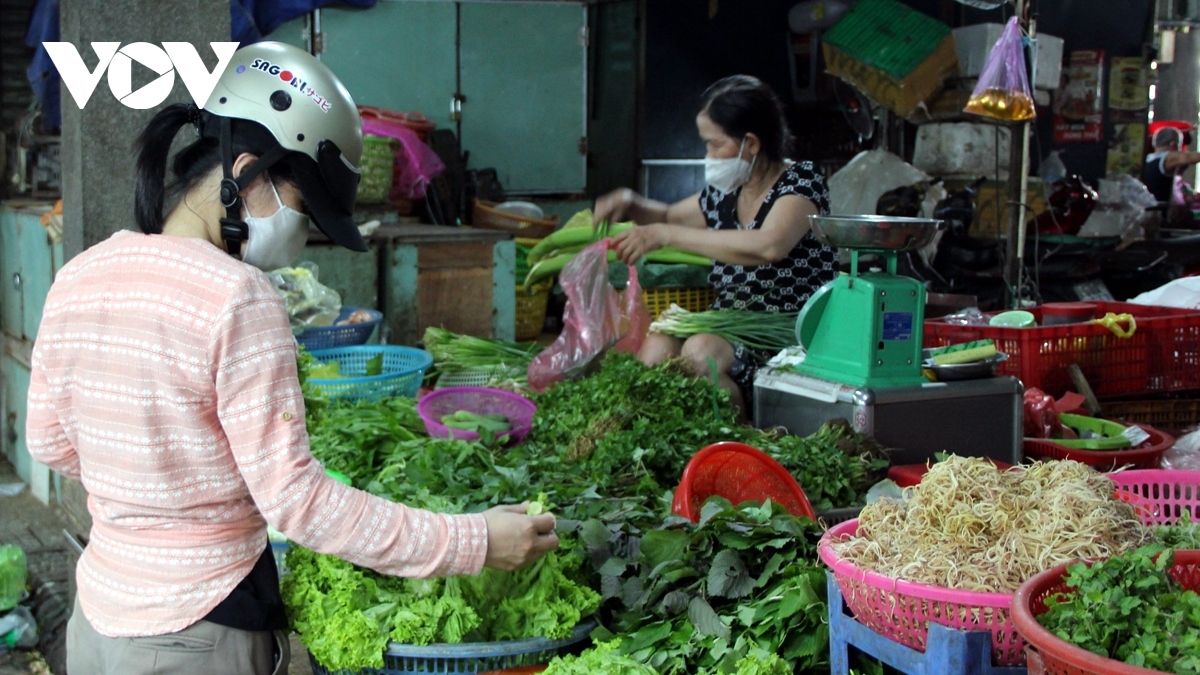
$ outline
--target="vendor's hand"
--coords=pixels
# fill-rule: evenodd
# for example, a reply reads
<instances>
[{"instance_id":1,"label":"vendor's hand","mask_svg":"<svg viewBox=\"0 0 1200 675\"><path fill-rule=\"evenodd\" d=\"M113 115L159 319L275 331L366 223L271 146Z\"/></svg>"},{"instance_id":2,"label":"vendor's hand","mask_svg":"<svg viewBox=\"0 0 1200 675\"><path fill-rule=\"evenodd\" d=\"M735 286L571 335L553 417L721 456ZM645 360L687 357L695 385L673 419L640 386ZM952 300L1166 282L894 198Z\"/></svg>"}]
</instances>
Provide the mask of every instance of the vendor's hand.
<instances>
[{"instance_id":1,"label":"vendor's hand","mask_svg":"<svg viewBox=\"0 0 1200 675\"><path fill-rule=\"evenodd\" d=\"M613 240L613 247L619 260L628 265L633 265L648 253L663 248L666 244L666 235L665 226L658 224L635 227L616 236Z\"/></svg>"},{"instance_id":2,"label":"vendor's hand","mask_svg":"<svg viewBox=\"0 0 1200 675\"><path fill-rule=\"evenodd\" d=\"M484 566L504 571L512 571L536 561L548 552L557 548L559 543L555 530L555 519L553 515L526 516L527 503L516 505L508 505L495 507L483 513L488 529L488 543Z\"/></svg>"},{"instance_id":3,"label":"vendor's hand","mask_svg":"<svg viewBox=\"0 0 1200 675\"><path fill-rule=\"evenodd\" d=\"M597 199L593 211L593 229L605 222L615 223L626 221L637 196L633 190L626 188L620 188Z\"/></svg>"}]
</instances>

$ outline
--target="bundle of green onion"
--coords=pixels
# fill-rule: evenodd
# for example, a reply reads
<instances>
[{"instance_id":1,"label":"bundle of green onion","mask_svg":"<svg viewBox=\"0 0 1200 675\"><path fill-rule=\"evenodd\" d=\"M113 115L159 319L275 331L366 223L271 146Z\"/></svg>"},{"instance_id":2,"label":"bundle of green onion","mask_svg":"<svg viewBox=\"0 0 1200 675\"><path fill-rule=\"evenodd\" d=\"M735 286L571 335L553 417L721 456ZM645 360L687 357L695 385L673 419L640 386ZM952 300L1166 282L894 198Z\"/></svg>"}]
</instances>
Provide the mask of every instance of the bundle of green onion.
<instances>
[{"instance_id":1,"label":"bundle of green onion","mask_svg":"<svg viewBox=\"0 0 1200 675\"><path fill-rule=\"evenodd\" d=\"M741 310L713 310L691 312L673 304L650 325L650 331L683 339L699 334L713 334L756 351L774 353L796 344L795 327L798 313L772 313Z\"/></svg>"},{"instance_id":2,"label":"bundle of green onion","mask_svg":"<svg viewBox=\"0 0 1200 675\"><path fill-rule=\"evenodd\" d=\"M526 375L529 364L543 347L535 343L518 343L457 334L440 327L428 327L424 335L424 347L433 356L435 372L446 373L473 371L487 371L494 381L510 381L523 386L527 380Z\"/></svg>"},{"instance_id":3,"label":"bundle of green onion","mask_svg":"<svg viewBox=\"0 0 1200 675\"><path fill-rule=\"evenodd\" d=\"M543 239L532 249L527 257L530 271L523 282L526 289L542 280L556 275L582 250L605 236L614 236L632 228L635 224L626 222L607 226L599 230L586 226L564 228ZM712 262L707 258L668 247L648 253L645 257L648 262L667 264L691 264L707 267ZM608 257L609 263L616 260L616 253L609 250Z\"/></svg>"}]
</instances>

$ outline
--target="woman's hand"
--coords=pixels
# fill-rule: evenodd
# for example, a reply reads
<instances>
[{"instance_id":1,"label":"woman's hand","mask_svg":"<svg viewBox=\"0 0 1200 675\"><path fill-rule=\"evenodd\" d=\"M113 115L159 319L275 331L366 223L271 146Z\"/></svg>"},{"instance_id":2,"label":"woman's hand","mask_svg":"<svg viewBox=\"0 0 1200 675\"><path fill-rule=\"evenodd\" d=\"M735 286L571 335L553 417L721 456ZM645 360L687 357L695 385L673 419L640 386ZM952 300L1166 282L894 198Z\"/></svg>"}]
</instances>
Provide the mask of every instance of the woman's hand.
<instances>
[{"instance_id":1,"label":"woman's hand","mask_svg":"<svg viewBox=\"0 0 1200 675\"><path fill-rule=\"evenodd\" d=\"M512 571L536 561L548 552L557 548L559 543L555 530L555 519L553 515L526 516L527 503L516 505L505 505L492 508L483 513L488 529L488 543L484 566L504 571Z\"/></svg>"},{"instance_id":2,"label":"woman's hand","mask_svg":"<svg viewBox=\"0 0 1200 675\"><path fill-rule=\"evenodd\" d=\"M628 188L620 188L597 199L593 211L593 228L605 222L613 223L622 222L631 219L630 212L637 198L636 192Z\"/></svg>"},{"instance_id":3,"label":"woman's hand","mask_svg":"<svg viewBox=\"0 0 1200 675\"><path fill-rule=\"evenodd\" d=\"M659 224L653 224L633 228L616 236L613 240L613 247L619 260L628 265L633 265L648 253L666 246L666 226Z\"/></svg>"}]
</instances>

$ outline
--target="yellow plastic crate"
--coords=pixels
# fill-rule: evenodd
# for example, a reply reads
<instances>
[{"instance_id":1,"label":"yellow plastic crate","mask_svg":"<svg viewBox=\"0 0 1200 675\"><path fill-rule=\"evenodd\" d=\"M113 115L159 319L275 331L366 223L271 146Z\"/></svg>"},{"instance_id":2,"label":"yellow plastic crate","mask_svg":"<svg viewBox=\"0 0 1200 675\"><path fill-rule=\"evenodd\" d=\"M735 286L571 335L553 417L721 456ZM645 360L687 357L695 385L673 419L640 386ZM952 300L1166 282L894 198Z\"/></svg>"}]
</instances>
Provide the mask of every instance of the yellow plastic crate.
<instances>
[{"instance_id":1,"label":"yellow plastic crate","mask_svg":"<svg viewBox=\"0 0 1200 675\"><path fill-rule=\"evenodd\" d=\"M528 289L523 289L519 284L522 280L518 280L518 285L516 291L515 338L519 341L528 341L536 339L542 332L546 318L548 302L553 284L553 280L537 284Z\"/></svg>"},{"instance_id":2,"label":"yellow plastic crate","mask_svg":"<svg viewBox=\"0 0 1200 675\"><path fill-rule=\"evenodd\" d=\"M643 289L643 298L652 319L656 319L659 315L673 304L677 305L686 310L696 312L707 310L716 297L715 291L707 286L703 288L659 288Z\"/></svg>"}]
</instances>

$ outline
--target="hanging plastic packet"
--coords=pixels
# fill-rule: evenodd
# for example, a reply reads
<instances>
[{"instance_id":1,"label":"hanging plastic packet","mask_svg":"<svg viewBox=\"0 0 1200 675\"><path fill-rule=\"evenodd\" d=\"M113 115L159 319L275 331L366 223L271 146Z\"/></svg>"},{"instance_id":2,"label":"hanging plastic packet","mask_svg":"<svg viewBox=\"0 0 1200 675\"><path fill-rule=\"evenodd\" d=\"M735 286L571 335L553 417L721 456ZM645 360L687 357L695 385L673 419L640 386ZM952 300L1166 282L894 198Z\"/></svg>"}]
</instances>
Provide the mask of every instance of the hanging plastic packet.
<instances>
[{"instance_id":1,"label":"hanging plastic packet","mask_svg":"<svg viewBox=\"0 0 1200 675\"><path fill-rule=\"evenodd\" d=\"M976 86L964 110L971 113L1004 121L1020 121L1033 119L1036 114L1026 70L1022 33L1017 17L1012 17L1001 36L993 47Z\"/></svg>"}]
</instances>

